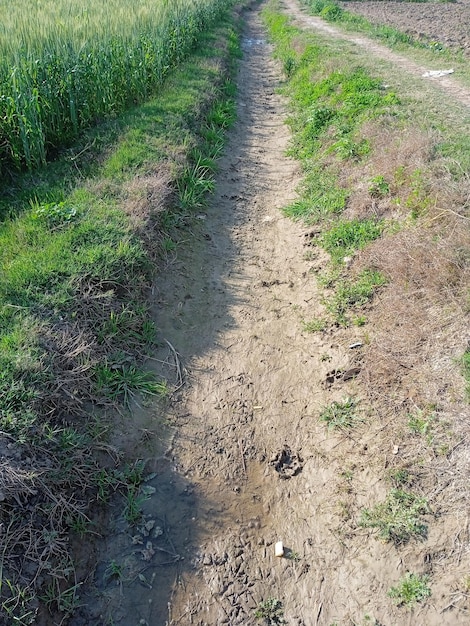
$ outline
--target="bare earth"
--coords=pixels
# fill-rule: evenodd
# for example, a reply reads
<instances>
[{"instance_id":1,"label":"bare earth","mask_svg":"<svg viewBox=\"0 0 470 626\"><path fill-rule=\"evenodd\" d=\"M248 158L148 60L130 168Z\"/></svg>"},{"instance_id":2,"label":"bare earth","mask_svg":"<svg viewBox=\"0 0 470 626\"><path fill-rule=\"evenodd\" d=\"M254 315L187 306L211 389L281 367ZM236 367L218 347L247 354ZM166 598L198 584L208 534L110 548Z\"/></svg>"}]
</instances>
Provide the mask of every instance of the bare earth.
<instances>
[{"instance_id":1,"label":"bare earth","mask_svg":"<svg viewBox=\"0 0 470 626\"><path fill-rule=\"evenodd\" d=\"M451 49L462 50L468 55L470 54L470 0L458 0L454 2L428 2L424 3L379 1L349 2L340 3L343 8L351 12L359 14L367 18L371 23L382 24L394 27L423 41L440 43Z\"/></svg>"},{"instance_id":2,"label":"bare earth","mask_svg":"<svg viewBox=\"0 0 470 626\"><path fill-rule=\"evenodd\" d=\"M97 626L104 623L178 626L253 625L259 623L253 614L259 602L271 597L281 599L287 624L298 626L362 624L367 614L385 626L460 626L468 623L468 616L448 607L449 575L436 576L431 602L412 613L396 607L386 593L405 572L426 570L429 549L425 543L399 549L382 543L349 519L348 506L368 506L384 497L380 476L394 451L380 442L381 425L361 424L351 437L328 432L318 419L321 406L361 392L354 380L336 380L330 371L355 367L355 329L338 330L332 335L303 333L301 321L312 319L320 296L305 253L308 236L305 228L281 216L279 209L293 199L300 176L296 163L284 156L289 140L284 102L276 92L280 77L256 9L246 12L247 25L243 43L244 56L239 69L238 119L221 162L216 193L188 245L181 245L176 261L155 285L155 315L160 334L177 351L185 370L185 384L177 393L169 409L167 435L157 461L149 450L148 470L157 474L147 483L153 490L144 506L147 523L131 537L118 526L105 542L94 582L106 601L73 622L74 626ZM112 558L125 563L124 582L112 584L104 569ZM167 376L174 378L173 353L166 344L157 355ZM449 540L436 521L431 542L437 554ZM312 25L291 0L285 4L306 25ZM284 541L285 558L275 558L274 543ZM468 573L463 562L452 575L458 577ZM159 409L147 418L155 425Z\"/></svg>"}]
</instances>

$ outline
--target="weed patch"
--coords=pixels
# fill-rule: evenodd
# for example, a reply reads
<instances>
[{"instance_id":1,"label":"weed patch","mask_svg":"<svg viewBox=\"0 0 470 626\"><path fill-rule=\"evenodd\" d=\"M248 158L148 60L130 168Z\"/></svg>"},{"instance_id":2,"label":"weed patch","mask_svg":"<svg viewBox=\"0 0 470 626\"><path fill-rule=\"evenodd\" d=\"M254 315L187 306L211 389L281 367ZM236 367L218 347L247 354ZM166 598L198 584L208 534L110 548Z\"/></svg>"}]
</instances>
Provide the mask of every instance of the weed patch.
<instances>
[{"instance_id":1,"label":"weed patch","mask_svg":"<svg viewBox=\"0 0 470 626\"><path fill-rule=\"evenodd\" d=\"M392 587L388 593L389 597L395 600L398 605L403 605L411 608L414 605L418 602L424 602L431 594L431 590L428 585L429 580L429 576L416 574L408 572L399 582L396 587Z\"/></svg>"},{"instance_id":2,"label":"weed patch","mask_svg":"<svg viewBox=\"0 0 470 626\"><path fill-rule=\"evenodd\" d=\"M276 598L269 598L259 603L257 608L255 611L255 617L262 620L266 626L273 626L287 623L284 617L284 612L282 602Z\"/></svg>"},{"instance_id":3,"label":"weed patch","mask_svg":"<svg viewBox=\"0 0 470 626\"><path fill-rule=\"evenodd\" d=\"M356 412L357 405L354 399L349 398L342 402L334 402L322 410L320 414L320 420L326 423L329 429L349 429L357 423L358 419Z\"/></svg>"},{"instance_id":4,"label":"weed patch","mask_svg":"<svg viewBox=\"0 0 470 626\"><path fill-rule=\"evenodd\" d=\"M421 498L411 493L398 489L393 489L384 502L376 505L373 509L363 509L359 525L365 528L372 528L377 529L379 537L386 541L392 541L397 544L405 543L413 537L424 539L427 535L427 526L422 519L422 515L428 512L428 506L425 498Z\"/></svg>"},{"instance_id":5,"label":"weed patch","mask_svg":"<svg viewBox=\"0 0 470 626\"><path fill-rule=\"evenodd\" d=\"M369 302L372 298L377 289L386 284L386 279L381 273L375 270L365 269L358 276L355 280L340 279L335 285L334 290L334 294L330 297L325 299L325 308L333 317L336 322L346 326L350 324L352 320L348 315L348 310L363 306Z\"/></svg>"},{"instance_id":6,"label":"weed patch","mask_svg":"<svg viewBox=\"0 0 470 626\"><path fill-rule=\"evenodd\" d=\"M379 237L383 230L383 224L374 220L371 219L367 220L339 220L327 230L323 232L319 240L321 245L331 256L333 262L338 263L343 262L344 258L365 247L369 242L373 241Z\"/></svg>"},{"instance_id":7,"label":"weed patch","mask_svg":"<svg viewBox=\"0 0 470 626\"><path fill-rule=\"evenodd\" d=\"M302 327L305 332L311 333L323 331L327 326L327 321L321 318L317 318L309 321L308 322L304 321L302 323Z\"/></svg>"},{"instance_id":8,"label":"weed patch","mask_svg":"<svg viewBox=\"0 0 470 626\"><path fill-rule=\"evenodd\" d=\"M166 381L158 381L151 373L140 370L134 366L120 363L111 363L113 364L98 365L95 369L95 376L97 392L102 394L114 401L118 401L130 408L130 398L137 392L153 395L164 396L168 395L168 387Z\"/></svg>"}]
</instances>

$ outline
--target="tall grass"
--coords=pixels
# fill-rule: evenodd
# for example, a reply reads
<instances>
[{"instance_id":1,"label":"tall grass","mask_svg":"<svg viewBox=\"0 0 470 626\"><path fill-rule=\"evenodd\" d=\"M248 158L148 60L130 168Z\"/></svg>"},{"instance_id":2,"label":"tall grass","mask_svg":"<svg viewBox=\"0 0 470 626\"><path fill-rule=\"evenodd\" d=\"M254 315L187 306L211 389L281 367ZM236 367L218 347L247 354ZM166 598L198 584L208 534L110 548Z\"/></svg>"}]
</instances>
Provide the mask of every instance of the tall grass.
<instances>
[{"instance_id":1,"label":"tall grass","mask_svg":"<svg viewBox=\"0 0 470 626\"><path fill-rule=\"evenodd\" d=\"M24 0L18 3L0 0L0 174L12 166L33 168L44 163L48 155L76 137L80 130L102 118L115 115L131 104L141 101L154 91L170 68L182 60L198 38L198 34L217 18L222 8L230 4L231 0L109 0L81 0L78 4L64 0Z\"/></svg>"}]
</instances>

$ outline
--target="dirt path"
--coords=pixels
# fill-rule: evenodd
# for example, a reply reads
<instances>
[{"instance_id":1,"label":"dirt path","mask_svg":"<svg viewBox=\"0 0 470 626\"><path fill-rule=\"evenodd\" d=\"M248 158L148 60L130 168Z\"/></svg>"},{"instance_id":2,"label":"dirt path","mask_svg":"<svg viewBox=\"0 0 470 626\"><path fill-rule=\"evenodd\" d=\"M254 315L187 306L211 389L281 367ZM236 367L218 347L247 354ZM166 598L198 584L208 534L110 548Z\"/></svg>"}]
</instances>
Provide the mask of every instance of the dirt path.
<instances>
[{"instance_id":1,"label":"dirt path","mask_svg":"<svg viewBox=\"0 0 470 626\"><path fill-rule=\"evenodd\" d=\"M420 65L405 57L395 53L386 47L364 36L349 34L334 27L317 17L309 15L301 9L295 0L284 0L283 4L299 26L303 28L310 28L351 42L365 49L377 57L388 61L416 77L421 81L430 81L451 97L463 104L470 107L470 90L461 85L455 78L449 75L437 77L422 77L431 69ZM443 69L452 69L444 63Z\"/></svg>"},{"instance_id":2,"label":"dirt path","mask_svg":"<svg viewBox=\"0 0 470 626\"><path fill-rule=\"evenodd\" d=\"M309 235L302 226L282 217L279 209L294 198L300 174L295 163L284 155L289 140L284 103L275 90L281 78L256 10L248 11L239 76L238 119L221 162L216 194L189 244L180 243L177 260L155 285L155 315L160 334L178 351L187 379L170 406L168 438L161 443L157 460L151 445L147 470L156 473L149 478L144 522L131 537L125 524L116 527L106 540L94 578L102 600L85 617L74 620L73 626L96 626L104 624L185 626L258 625L254 612L259 603L273 597L283 602L286 623L297 626L363 623L367 614L383 625L455 626L466 623L453 613L443 610L445 578L432 587L436 602L413 614L394 608L386 593L404 572L421 568L427 557L426 545L399 550L376 540L350 520L349 510L379 500L384 494L379 478L392 453L392 446L369 453L382 426L360 425L352 437L328 432L318 419L320 407L353 394L361 400L354 381L326 383L328 372L354 364L356 329L336 330L334 335L303 333L301 321L313 318L319 297L309 261L302 255ZM285 5L303 24L316 26L317 21L302 14L291 0ZM157 355L167 375L175 373L164 366L174 355L166 343ZM275 558L274 543L281 540L286 548L285 558ZM109 563L120 563L120 575L110 575ZM156 420L160 410L157 406L151 419Z\"/></svg>"},{"instance_id":3,"label":"dirt path","mask_svg":"<svg viewBox=\"0 0 470 626\"><path fill-rule=\"evenodd\" d=\"M288 139L283 103L275 91L279 76L257 14L250 13L243 43L244 57L240 70L238 120L220 167L222 173L204 227L209 244L191 263L184 262L185 305L181 306L181 292L170 307L160 313L159 326L179 349L189 370L189 387L184 391L178 411L180 431L175 447L178 472L192 483L199 505L194 521L198 542L193 569L184 571L172 599L168 624L255 624L254 609L260 601L272 595L286 602L294 593L294 579L300 587L310 567L305 561L275 559L274 542L281 538L294 553L304 556L309 523L302 522L303 532L299 533L297 511L299 495L308 493L306 468L316 466L310 436L316 437L316 425L309 424L324 395L319 383L331 364L320 364L319 355L327 349L338 359L339 349L322 346L319 339L302 335L300 320L305 309L310 310L317 296L315 283L308 275L309 264L302 259L303 229L280 216L279 209L294 198L298 175L296 164L284 156ZM319 611L319 599L312 596L308 609ZM277 470L272 460L285 453ZM295 599L299 619L305 609Z\"/></svg>"},{"instance_id":4,"label":"dirt path","mask_svg":"<svg viewBox=\"0 0 470 626\"><path fill-rule=\"evenodd\" d=\"M347 366L347 350L318 336L302 333L301 320L312 315L318 298L317 287L309 272L310 264L303 257L306 230L281 216L279 209L294 198L299 176L295 162L284 156L289 137L284 121L286 114L282 100L275 92L280 77L256 11L247 13L247 28L243 42L244 55L239 74L238 120L221 163L217 191L204 220L204 243L180 256L181 270L177 284L159 284L163 307L157 307L157 323L161 333L176 346L188 371L188 384L174 407L178 432L172 452L175 471L187 481L194 498L191 520L191 539L183 550L189 563L181 569L171 602L167 624L255 624L254 610L260 601L273 597L281 599L292 624L311 624L311 616L327 615L328 584L323 583L331 558L341 560L342 547L324 527L332 517L329 488L338 469L330 450L338 446L338 439L328 437L316 418L320 406L344 393L326 390L323 384L329 369ZM274 556L274 542L282 540L291 558L279 559Z\"/></svg>"}]
</instances>

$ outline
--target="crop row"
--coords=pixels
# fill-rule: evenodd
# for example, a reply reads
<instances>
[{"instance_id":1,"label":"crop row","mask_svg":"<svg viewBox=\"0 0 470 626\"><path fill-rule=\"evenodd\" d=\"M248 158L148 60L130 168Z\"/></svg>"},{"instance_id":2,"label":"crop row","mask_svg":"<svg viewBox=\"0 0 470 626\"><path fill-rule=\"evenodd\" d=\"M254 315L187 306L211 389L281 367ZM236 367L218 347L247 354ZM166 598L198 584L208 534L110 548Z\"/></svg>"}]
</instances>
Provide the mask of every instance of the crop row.
<instances>
[{"instance_id":1,"label":"crop row","mask_svg":"<svg viewBox=\"0 0 470 626\"><path fill-rule=\"evenodd\" d=\"M33 168L45 163L47 156L77 137L80 130L121 111L133 103L141 101L159 85L169 69L181 61L197 40L199 33L214 21L230 0L136 0L111 0L101 4L96 0L85 0L73 9L66 0L26 0L13 9L0 0L0 83L0 175L13 166Z\"/></svg>"}]
</instances>

